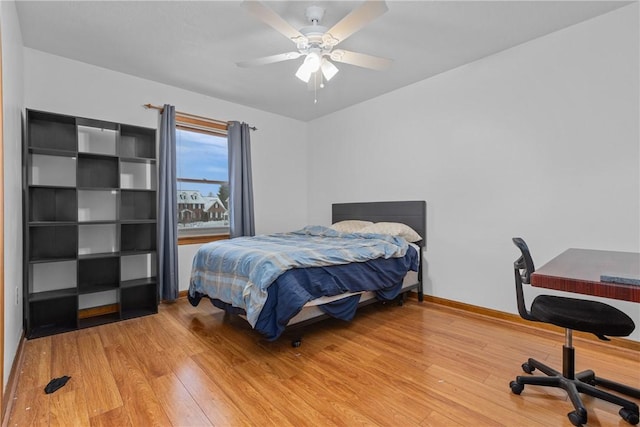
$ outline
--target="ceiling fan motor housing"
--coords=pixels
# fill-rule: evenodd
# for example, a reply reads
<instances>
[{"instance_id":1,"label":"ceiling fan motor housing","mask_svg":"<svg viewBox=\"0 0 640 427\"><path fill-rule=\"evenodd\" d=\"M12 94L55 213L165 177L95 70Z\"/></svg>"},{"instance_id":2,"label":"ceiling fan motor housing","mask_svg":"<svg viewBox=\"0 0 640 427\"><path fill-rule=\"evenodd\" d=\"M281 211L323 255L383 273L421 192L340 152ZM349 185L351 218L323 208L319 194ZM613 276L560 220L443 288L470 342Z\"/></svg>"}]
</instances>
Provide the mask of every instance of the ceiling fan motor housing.
<instances>
[{"instance_id":1,"label":"ceiling fan motor housing","mask_svg":"<svg viewBox=\"0 0 640 427\"><path fill-rule=\"evenodd\" d=\"M325 13L325 9L319 6L313 5L307 8L305 15L308 21L313 25L318 25L322 19Z\"/></svg>"},{"instance_id":2,"label":"ceiling fan motor housing","mask_svg":"<svg viewBox=\"0 0 640 427\"><path fill-rule=\"evenodd\" d=\"M322 55L329 54L331 50L338 42L332 35L328 33L328 28L319 24L324 15L325 9L319 6L309 6L306 10L306 15L307 19L311 25L302 28L298 31L304 36L293 39L298 49L302 54L308 54L310 51L319 50Z\"/></svg>"}]
</instances>

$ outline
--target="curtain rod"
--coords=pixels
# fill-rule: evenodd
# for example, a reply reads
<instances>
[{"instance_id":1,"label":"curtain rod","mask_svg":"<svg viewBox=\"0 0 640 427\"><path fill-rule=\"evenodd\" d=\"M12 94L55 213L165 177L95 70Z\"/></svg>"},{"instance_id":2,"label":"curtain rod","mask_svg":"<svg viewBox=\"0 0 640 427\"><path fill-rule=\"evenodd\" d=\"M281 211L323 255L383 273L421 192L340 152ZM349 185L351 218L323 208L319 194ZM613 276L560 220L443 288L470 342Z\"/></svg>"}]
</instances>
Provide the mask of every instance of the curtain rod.
<instances>
[{"instance_id":1,"label":"curtain rod","mask_svg":"<svg viewBox=\"0 0 640 427\"><path fill-rule=\"evenodd\" d=\"M191 114L178 111L176 111L176 114L206 121L220 125L224 125L226 126L231 122L227 122L206 117ZM157 106L149 103L142 105L147 109L155 109L161 112L165 109L161 106ZM254 126L249 126L250 129L255 131L258 129Z\"/></svg>"}]
</instances>

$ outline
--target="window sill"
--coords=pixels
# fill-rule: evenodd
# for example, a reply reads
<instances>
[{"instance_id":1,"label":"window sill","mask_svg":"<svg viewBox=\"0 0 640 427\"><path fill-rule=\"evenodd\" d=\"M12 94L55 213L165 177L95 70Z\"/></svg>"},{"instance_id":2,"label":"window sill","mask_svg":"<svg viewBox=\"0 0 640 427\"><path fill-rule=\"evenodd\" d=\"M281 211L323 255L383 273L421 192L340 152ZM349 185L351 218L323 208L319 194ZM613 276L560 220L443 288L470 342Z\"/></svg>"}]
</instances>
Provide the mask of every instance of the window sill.
<instances>
[{"instance_id":1,"label":"window sill","mask_svg":"<svg viewBox=\"0 0 640 427\"><path fill-rule=\"evenodd\" d=\"M210 235L190 236L178 237L178 245L202 244L220 240L226 240L230 238L230 234L220 234L216 235Z\"/></svg>"}]
</instances>

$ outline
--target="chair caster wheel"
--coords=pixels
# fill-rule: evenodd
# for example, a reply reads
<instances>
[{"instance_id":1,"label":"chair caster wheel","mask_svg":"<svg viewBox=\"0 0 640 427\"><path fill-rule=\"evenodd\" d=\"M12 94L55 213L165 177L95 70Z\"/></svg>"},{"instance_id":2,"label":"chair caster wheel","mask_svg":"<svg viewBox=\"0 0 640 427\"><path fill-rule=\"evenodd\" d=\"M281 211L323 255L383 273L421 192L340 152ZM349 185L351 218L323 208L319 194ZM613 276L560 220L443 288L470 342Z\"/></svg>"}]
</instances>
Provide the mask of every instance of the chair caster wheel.
<instances>
[{"instance_id":1,"label":"chair caster wheel","mask_svg":"<svg viewBox=\"0 0 640 427\"><path fill-rule=\"evenodd\" d=\"M567 415L571 423L575 426L582 426L582 425L587 423L587 417L586 412L584 415L580 415L577 411L573 411L567 414Z\"/></svg>"},{"instance_id":2,"label":"chair caster wheel","mask_svg":"<svg viewBox=\"0 0 640 427\"><path fill-rule=\"evenodd\" d=\"M526 362L521 365L523 371L528 374L532 374L535 370L535 368L531 366L528 362Z\"/></svg>"},{"instance_id":3,"label":"chair caster wheel","mask_svg":"<svg viewBox=\"0 0 640 427\"><path fill-rule=\"evenodd\" d=\"M597 385L597 382L595 378L595 374L594 372L589 370L583 373L587 375L582 375L579 377L580 381L590 385L595 386Z\"/></svg>"},{"instance_id":4,"label":"chair caster wheel","mask_svg":"<svg viewBox=\"0 0 640 427\"><path fill-rule=\"evenodd\" d=\"M296 339L291 342L292 347L297 348L301 346L301 339Z\"/></svg>"},{"instance_id":5,"label":"chair caster wheel","mask_svg":"<svg viewBox=\"0 0 640 427\"><path fill-rule=\"evenodd\" d=\"M622 418L624 420L628 423L632 425L636 425L640 422L639 415L639 414L630 410L625 408L621 408L619 412L619 414Z\"/></svg>"},{"instance_id":6,"label":"chair caster wheel","mask_svg":"<svg viewBox=\"0 0 640 427\"><path fill-rule=\"evenodd\" d=\"M524 388L524 385L520 384L516 381L511 381L510 383L510 387L513 394L520 395Z\"/></svg>"}]
</instances>

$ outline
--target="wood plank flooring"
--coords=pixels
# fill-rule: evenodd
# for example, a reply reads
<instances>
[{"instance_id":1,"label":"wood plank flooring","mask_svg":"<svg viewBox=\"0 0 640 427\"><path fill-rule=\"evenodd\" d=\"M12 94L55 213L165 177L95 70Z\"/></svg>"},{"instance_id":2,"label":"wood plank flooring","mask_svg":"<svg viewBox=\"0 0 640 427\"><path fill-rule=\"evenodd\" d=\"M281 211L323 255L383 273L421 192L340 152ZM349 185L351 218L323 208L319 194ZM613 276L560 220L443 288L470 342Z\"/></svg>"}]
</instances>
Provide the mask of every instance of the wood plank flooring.
<instances>
[{"instance_id":1,"label":"wood plank flooring","mask_svg":"<svg viewBox=\"0 0 640 427\"><path fill-rule=\"evenodd\" d=\"M566 414L573 408L562 390L527 386L521 395L512 395L508 384L517 375L523 375L520 366L530 356L561 368L562 333L543 331L410 298L403 306L377 304L361 309L352 323L331 320L306 328L301 348L291 348L289 333L274 342L266 342L241 319L227 317L204 300L196 309L183 299L176 303L161 305L159 314L28 341L11 413L6 426L241 426L269 425L286 426L571 426ZM579 338L573 340L577 354L577 370L591 368L599 375L640 388L640 352ZM589 426L625 426L615 405L584 397L589 413ZM42 390L51 379L64 375L72 376L68 384L49 396Z\"/></svg>"}]
</instances>

